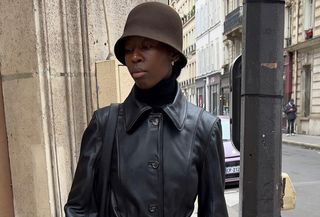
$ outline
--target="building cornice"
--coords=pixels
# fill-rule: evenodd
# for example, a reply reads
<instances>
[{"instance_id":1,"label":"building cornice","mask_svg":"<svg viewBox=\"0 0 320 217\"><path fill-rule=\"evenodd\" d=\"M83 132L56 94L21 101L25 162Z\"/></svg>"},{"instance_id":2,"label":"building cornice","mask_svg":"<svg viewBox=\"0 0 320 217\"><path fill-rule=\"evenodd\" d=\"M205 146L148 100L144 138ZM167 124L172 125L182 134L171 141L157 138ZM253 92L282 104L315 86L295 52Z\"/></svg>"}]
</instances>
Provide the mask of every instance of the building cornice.
<instances>
[{"instance_id":1,"label":"building cornice","mask_svg":"<svg viewBox=\"0 0 320 217\"><path fill-rule=\"evenodd\" d=\"M295 44L285 48L283 49L288 52L292 52L300 50L306 50L316 46L319 46L320 44L320 36L317 36L317 37L310 39L306 40L306 41Z\"/></svg>"},{"instance_id":2,"label":"building cornice","mask_svg":"<svg viewBox=\"0 0 320 217\"><path fill-rule=\"evenodd\" d=\"M204 74L198 76L197 75L195 79L197 80L206 78L207 77L214 75L216 75L220 74L221 76L221 72L222 71L218 70L216 71L215 71Z\"/></svg>"},{"instance_id":3,"label":"building cornice","mask_svg":"<svg viewBox=\"0 0 320 217\"><path fill-rule=\"evenodd\" d=\"M218 22L209 28L207 29L195 38L198 40L199 39L208 33L212 30L221 26L222 22L221 24L221 21L218 21Z\"/></svg>"},{"instance_id":4,"label":"building cornice","mask_svg":"<svg viewBox=\"0 0 320 217\"><path fill-rule=\"evenodd\" d=\"M190 22L191 24L194 19L195 21L195 16L193 15L187 22L183 23L183 27L185 28Z\"/></svg>"}]
</instances>

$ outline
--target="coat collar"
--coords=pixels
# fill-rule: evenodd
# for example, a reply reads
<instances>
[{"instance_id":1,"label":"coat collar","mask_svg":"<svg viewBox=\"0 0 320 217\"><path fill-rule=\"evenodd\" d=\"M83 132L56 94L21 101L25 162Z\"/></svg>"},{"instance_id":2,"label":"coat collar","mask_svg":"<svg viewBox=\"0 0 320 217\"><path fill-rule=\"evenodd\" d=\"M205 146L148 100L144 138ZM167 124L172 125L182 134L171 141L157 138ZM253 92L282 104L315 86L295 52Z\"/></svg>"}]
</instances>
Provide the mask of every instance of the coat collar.
<instances>
[{"instance_id":1,"label":"coat collar","mask_svg":"<svg viewBox=\"0 0 320 217\"><path fill-rule=\"evenodd\" d=\"M152 108L149 106L139 101L135 98L134 89L133 87L129 95L123 103L124 112L126 129L127 132L131 130L138 121L146 112L150 112ZM173 123L176 128L180 131L183 129L184 123L186 117L187 105L187 101L185 97L182 93L180 88L178 86L178 90L175 97L174 101L170 104L163 106L162 109L168 116Z\"/></svg>"}]
</instances>

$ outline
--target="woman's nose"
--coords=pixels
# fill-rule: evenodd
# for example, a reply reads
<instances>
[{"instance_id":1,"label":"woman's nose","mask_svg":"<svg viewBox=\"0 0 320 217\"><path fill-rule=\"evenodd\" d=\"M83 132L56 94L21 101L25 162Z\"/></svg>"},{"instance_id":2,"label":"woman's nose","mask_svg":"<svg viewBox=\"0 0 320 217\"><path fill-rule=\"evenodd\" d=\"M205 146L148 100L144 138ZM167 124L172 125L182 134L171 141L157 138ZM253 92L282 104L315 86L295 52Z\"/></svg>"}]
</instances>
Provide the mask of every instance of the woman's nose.
<instances>
[{"instance_id":1,"label":"woman's nose","mask_svg":"<svg viewBox=\"0 0 320 217\"><path fill-rule=\"evenodd\" d=\"M132 62L137 63L137 62L141 62L143 59L143 58L139 49L137 48L133 50L132 57Z\"/></svg>"}]
</instances>

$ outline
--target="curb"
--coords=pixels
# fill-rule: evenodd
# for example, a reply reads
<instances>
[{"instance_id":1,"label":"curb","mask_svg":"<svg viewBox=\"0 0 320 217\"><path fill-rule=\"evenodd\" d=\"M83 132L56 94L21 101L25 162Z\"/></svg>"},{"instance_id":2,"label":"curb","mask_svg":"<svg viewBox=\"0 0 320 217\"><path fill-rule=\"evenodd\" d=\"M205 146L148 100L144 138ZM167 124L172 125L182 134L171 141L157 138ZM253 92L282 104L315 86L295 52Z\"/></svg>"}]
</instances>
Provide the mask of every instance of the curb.
<instances>
[{"instance_id":1,"label":"curb","mask_svg":"<svg viewBox=\"0 0 320 217\"><path fill-rule=\"evenodd\" d=\"M316 145L308 143L295 142L293 141L283 140L281 141L285 144L296 146L297 146L309 149L315 149L320 150L320 145Z\"/></svg>"}]
</instances>

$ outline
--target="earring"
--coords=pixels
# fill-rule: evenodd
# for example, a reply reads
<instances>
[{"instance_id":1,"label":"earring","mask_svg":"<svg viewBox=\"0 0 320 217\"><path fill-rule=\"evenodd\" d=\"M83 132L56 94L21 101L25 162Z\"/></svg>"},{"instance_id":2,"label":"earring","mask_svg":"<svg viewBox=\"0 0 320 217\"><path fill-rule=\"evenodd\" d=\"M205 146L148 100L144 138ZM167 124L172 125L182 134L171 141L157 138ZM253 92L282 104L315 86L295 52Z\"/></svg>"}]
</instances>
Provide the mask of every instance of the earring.
<instances>
[{"instance_id":1,"label":"earring","mask_svg":"<svg viewBox=\"0 0 320 217\"><path fill-rule=\"evenodd\" d=\"M175 62L176 61L171 61L171 65L174 66Z\"/></svg>"}]
</instances>

